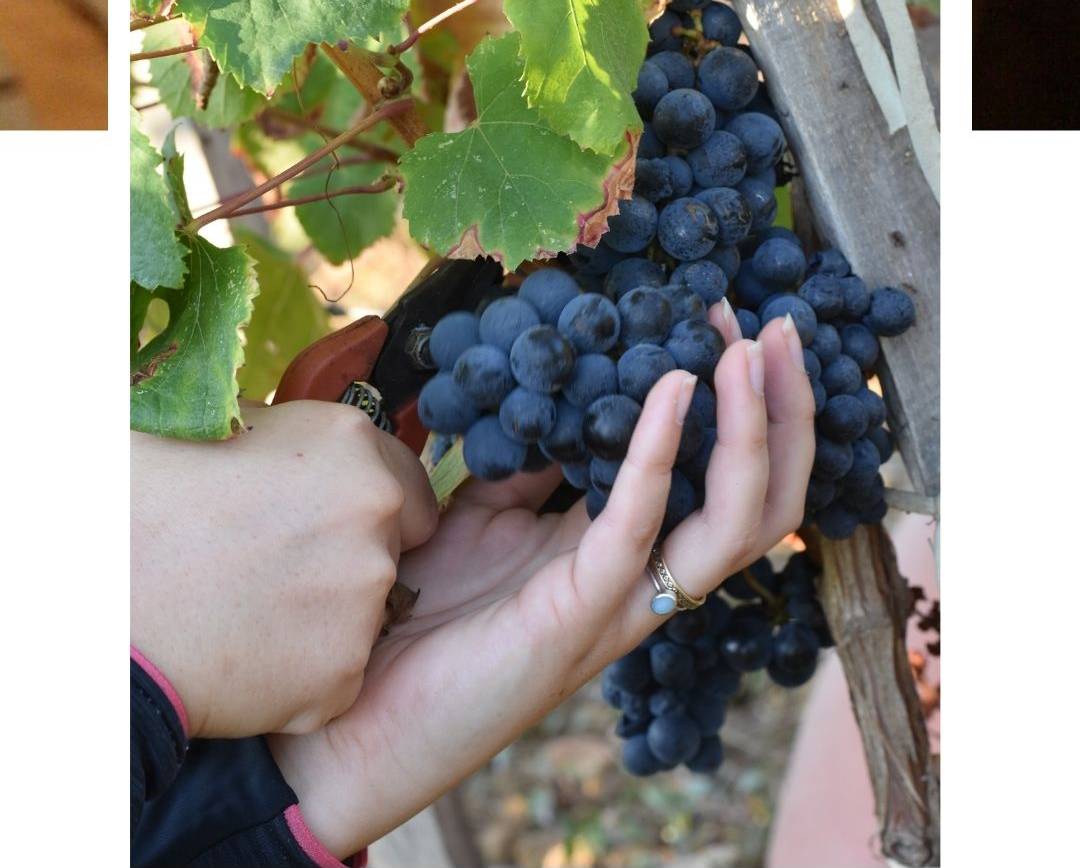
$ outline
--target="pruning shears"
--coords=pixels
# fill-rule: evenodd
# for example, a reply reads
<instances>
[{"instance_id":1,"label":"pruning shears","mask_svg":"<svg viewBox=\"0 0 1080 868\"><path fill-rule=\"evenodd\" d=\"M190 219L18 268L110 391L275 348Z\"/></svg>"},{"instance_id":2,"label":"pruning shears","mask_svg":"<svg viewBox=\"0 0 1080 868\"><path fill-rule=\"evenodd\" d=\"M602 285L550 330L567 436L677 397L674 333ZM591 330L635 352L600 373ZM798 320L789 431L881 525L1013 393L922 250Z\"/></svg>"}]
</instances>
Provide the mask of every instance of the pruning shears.
<instances>
[{"instance_id":1,"label":"pruning shears","mask_svg":"<svg viewBox=\"0 0 1080 868\"><path fill-rule=\"evenodd\" d=\"M502 267L492 259L442 260L423 270L384 317L366 316L312 343L295 357L281 378L273 404L304 398L352 404L368 414L377 425L397 437L420 456L428 435L417 414L417 397L420 389L436 368L428 348L429 333L441 317L456 309L474 309L485 295L498 292L502 282Z\"/></svg>"}]
</instances>

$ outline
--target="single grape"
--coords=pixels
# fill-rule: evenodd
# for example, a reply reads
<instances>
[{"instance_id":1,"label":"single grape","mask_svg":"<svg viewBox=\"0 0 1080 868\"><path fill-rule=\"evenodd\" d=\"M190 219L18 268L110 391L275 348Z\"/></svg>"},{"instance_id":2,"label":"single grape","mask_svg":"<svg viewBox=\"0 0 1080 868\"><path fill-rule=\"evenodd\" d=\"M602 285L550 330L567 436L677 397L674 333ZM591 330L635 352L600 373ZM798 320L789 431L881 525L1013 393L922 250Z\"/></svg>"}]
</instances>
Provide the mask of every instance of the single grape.
<instances>
[{"instance_id":1,"label":"single grape","mask_svg":"<svg viewBox=\"0 0 1080 868\"><path fill-rule=\"evenodd\" d=\"M777 288L787 288L798 284L805 272L806 262L801 246L780 238L773 238L765 241L756 250L752 259L752 266L756 275L762 282Z\"/></svg>"},{"instance_id":2,"label":"single grape","mask_svg":"<svg viewBox=\"0 0 1080 868\"><path fill-rule=\"evenodd\" d=\"M704 301L701 296L689 287L684 285L669 285L661 288L661 292L665 295L671 305L673 322L679 322L687 320L707 321L707 309Z\"/></svg>"},{"instance_id":3,"label":"single grape","mask_svg":"<svg viewBox=\"0 0 1080 868\"><path fill-rule=\"evenodd\" d=\"M747 309L740 308L735 310L736 319L739 325L742 337L747 339L754 340L758 337L761 328L759 319L754 312Z\"/></svg>"},{"instance_id":4,"label":"single grape","mask_svg":"<svg viewBox=\"0 0 1080 868\"><path fill-rule=\"evenodd\" d=\"M498 416L501 425L507 436L518 442L528 444L536 443L553 429L556 421L556 403L549 395L518 386L505 398L500 406Z\"/></svg>"},{"instance_id":5,"label":"single grape","mask_svg":"<svg viewBox=\"0 0 1080 868\"><path fill-rule=\"evenodd\" d=\"M871 430L867 436L875 446L879 454L881 463L886 462L891 456L893 452L893 444L891 435L888 430L880 426Z\"/></svg>"},{"instance_id":6,"label":"single grape","mask_svg":"<svg viewBox=\"0 0 1080 868\"><path fill-rule=\"evenodd\" d=\"M675 690L670 688L663 688L649 695L649 711L654 717L666 714L685 711L688 691Z\"/></svg>"},{"instance_id":7,"label":"single grape","mask_svg":"<svg viewBox=\"0 0 1080 868\"><path fill-rule=\"evenodd\" d=\"M627 256L626 254L614 250L602 240L594 247L579 245L572 257L578 277L603 276L616 264Z\"/></svg>"},{"instance_id":8,"label":"single grape","mask_svg":"<svg viewBox=\"0 0 1080 868\"><path fill-rule=\"evenodd\" d=\"M701 21L702 32L706 39L716 41L726 46L735 46L742 32L741 24L737 15L732 8L721 3L710 3L703 8Z\"/></svg>"},{"instance_id":9,"label":"single grape","mask_svg":"<svg viewBox=\"0 0 1080 868\"><path fill-rule=\"evenodd\" d=\"M669 337L664 346L675 360L679 367L694 374L704 381L711 382L714 370L724 349L724 343L720 334L711 324L698 320L684 320L673 327Z\"/></svg>"},{"instance_id":10,"label":"single grape","mask_svg":"<svg viewBox=\"0 0 1080 868\"><path fill-rule=\"evenodd\" d=\"M605 672L605 677L615 689L628 693L639 693L649 688L652 683L651 659L648 651L639 648L629 652L608 666Z\"/></svg>"},{"instance_id":11,"label":"single grape","mask_svg":"<svg viewBox=\"0 0 1080 868\"><path fill-rule=\"evenodd\" d=\"M513 388L515 384L508 357L500 348L486 344L479 344L464 351L457 360L453 369L453 380L469 397L476 406L482 408L495 408Z\"/></svg>"},{"instance_id":12,"label":"single grape","mask_svg":"<svg viewBox=\"0 0 1080 868\"><path fill-rule=\"evenodd\" d=\"M818 528L826 538L836 540L849 538L855 531L859 523L859 516L837 501L815 514L815 522Z\"/></svg>"},{"instance_id":13,"label":"single grape","mask_svg":"<svg viewBox=\"0 0 1080 868\"><path fill-rule=\"evenodd\" d=\"M628 773L637 776L648 776L663 770L665 766L654 756L648 744L647 736L643 734L638 734L629 738L623 743L622 754L623 766Z\"/></svg>"},{"instance_id":14,"label":"single grape","mask_svg":"<svg viewBox=\"0 0 1080 868\"><path fill-rule=\"evenodd\" d=\"M810 348L803 348L803 360L804 368L808 376L812 381L820 378L822 368L819 360L816 354Z\"/></svg>"},{"instance_id":15,"label":"single grape","mask_svg":"<svg viewBox=\"0 0 1080 868\"><path fill-rule=\"evenodd\" d=\"M746 237L750 230L753 220L753 212L749 203L743 195L733 188L723 187L713 187L693 194L693 198L700 200L709 206L719 221L717 244L721 246L728 246L736 244Z\"/></svg>"},{"instance_id":16,"label":"single grape","mask_svg":"<svg viewBox=\"0 0 1080 868\"><path fill-rule=\"evenodd\" d=\"M705 258L720 266L727 278L729 283L733 281L740 268L741 258L738 248L734 245L728 246L717 245Z\"/></svg>"},{"instance_id":17,"label":"single grape","mask_svg":"<svg viewBox=\"0 0 1080 868\"><path fill-rule=\"evenodd\" d=\"M745 260L734 279L733 286L735 296L739 305L751 310L757 310L762 307L766 299L773 295L773 290L757 277L750 262Z\"/></svg>"},{"instance_id":18,"label":"single grape","mask_svg":"<svg viewBox=\"0 0 1080 868\"><path fill-rule=\"evenodd\" d=\"M697 724L702 737L714 736L722 726L726 715L727 697L719 694L694 692L686 706L686 712Z\"/></svg>"},{"instance_id":19,"label":"single grape","mask_svg":"<svg viewBox=\"0 0 1080 868\"><path fill-rule=\"evenodd\" d=\"M509 353L511 347L519 335L527 329L540 323L540 318L535 308L525 300L515 297L506 297L494 301L484 311L479 320L479 337L483 343L496 347L505 353Z\"/></svg>"},{"instance_id":20,"label":"single grape","mask_svg":"<svg viewBox=\"0 0 1080 868\"><path fill-rule=\"evenodd\" d=\"M669 198L673 192L673 187L670 168L664 160L659 158L652 159L639 159L636 163L634 189L634 193L654 203Z\"/></svg>"},{"instance_id":21,"label":"single grape","mask_svg":"<svg viewBox=\"0 0 1080 868\"><path fill-rule=\"evenodd\" d=\"M726 125L724 129L741 140L747 152L747 174L754 175L772 168L778 163L787 145L782 129L774 119L765 114L756 112L744 112L735 115Z\"/></svg>"},{"instance_id":22,"label":"single grape","mask_svg":"<svg viewBox=\"0 0 1080 868\"><path fill-rule=\"evenodd\" d=\"M808 270L811 274L828 274L842 279L851 273L850 264L839 250L830 248L816 253L810 259Z\"/></svg>"},{"instance_id":23,"label":"single grape","mask_svg":"<svg viewBox=\"0 0 1080 868\"><path fill-rule=\"evenodd\" d=\"M586 512L590 520L594 520L602 511L606 505L608 496L594 487L590 487L586 493Z\"/></svg>"},{"instance_id":24,"label":"single grape","mask_svg":"<svg viewBox=\"0 0 1080 868\"><path fill-rule=\"evenodd\" d=\"M704 427L702 431L701 439L697 449L691 457L679 463L678 468L699 493L704 489L708 466L716 440L716 427Z\"/></svg>"},{"instance_id":25,"label":"single grape","mask_svg":"<svg viewBox=\"0 0 1080 868\"><path fill-rule=\"evenodd\" d=\"M685 689L693 684L695 672L693 652L682 644L662 640L649 649L652 677L659 685L675 689Z\"/></svg>"},{"instance_id":26,"label":"single grape","mask_svg":"<svg viewBox=\"0 0 1080 868\"><path fill-rule=\"evenodd\" d=\"M456 311L446 315L436 324L430 335L429 348L432 358L441 370L446 371L452 369L457 359L466 349L479 343L479 321L475 314L464 311Z\"/></svg>"},{"instance_id":27,"label":"single grape","mask_svg":"<svg viewBox=\"0 0 1080 868\"><path fill-rule=\"evenodd\" d=\"M581 293L580 287L571 276L556 268L542 268L527 276L519 288L518 297L529 303L538 313L541 323L555 325L562 310L569 301Z\"/></svg>"},{"instance_id":28,"label":"single grape","mask_svg":"<svg viewBox=\"0 0 1080 868\"><path fill-rule=\"evenodd\" d=\"M463 454L466 465L471 473L478 478L490 481L505 479L522 469L526 456L526 446L509 438L504 432L497 416L489 415L480 418L469 428L464 437Z\"/></svg>"},{"instance_id":29,"label":"single grape","mask_svg":"<svg viewBox=\"0 0 1080 868\"><path fill-rule=\"evenodd\" d=\"M560 395L556 400L556 422L552 430L538 442L542 451L550 459L564 464L582 462L588 459L583 436L584 411L568 402Z\"/></svg>"},{"instance_id":30,"label":"single grape","mask_svg":"<svg viewBox=\"0 0 1080 868\"><path fill-rule=\"evenodd\" d=\"M692 62L680 51L666 50L652 55L646 63L654 64L663 71L671 89L694 88L695 72Z\"/></svg>"},{"instance_id":31,"label":"single grape","mask_svg":"<svg viewBox=\"0 0 1080 868\"><path fill-rule=\"evenodd\" d=\"M752 58L737 47L722 46L712 50L700 61L697 71L699 89L717 110L728 112L742 109L750 103L758 89L758 69Z\"/></svg>"},{"instance_id":32,"label":"single grape","mask_svg":"<svg viewBox=\"0 0 1080 868\"><path fill-rule=\"evenodd\" d=\"M587 354L577 357L572 376L563 388L562 395L570 403L580 408L584 408L603 395L614 394L618 389L618 381L616 364L608 355L598 354Z\"/></svg>"},{"instance_id":33,"label":"single grape","mask_svg":"<svg viewBox=\"0 0 1080 868\"><path fill-rule=\"evenodd\" d=\"M798 296L810 305L819 321L833 318L843 312L844 306L844 293L841 280L830 275L818 273L811 276L800 286L797 292Z\"/></svg>"},{"instance_id":34,"label":"single grape","mask_svg":"<svg viewBox=\"0 0 1080 868\"><path fill-rule=\"evenodd\" d=\"M686 88L672 89L658 101L653 113L652 129L660 140L671 147L689 150L698 147L713 133L716 125L716 110L706 95L697 90ZM639 157L641 153L639 143Z\"/></svg>"},{"instance_id":35,"label":"single grape","mask_svg":"<svg viewBox=\"0 0 1080 868\"><path fill-rule=\"evenodd\" d=\"M717 422L717 403L715 393L712 388L711 380L699 380L695 385L690 407L688 414L692 413L698 417L705 428L715 427Z\"/></svg>"},{"instance_id":36,"label":"single grape","mask_svg":"<svg viewBox=\"0 0 1080 868\"><path fill-rule=\"evenodd\" d=\"M632 95L639 113L643 119L650 119L657 103L670 89L669 81L661 68L650 61L646 61L639 70L636 87Z\"/></svg>"},{"instance_id":37,"label":"single grape","mask_svg":"<svg viewBox=\"0 0 1080 868\"><path fill-rule=\"evenodd\" d=\"M678 156L669 155L662 158L669 168L672 187L672 196L677 198L688 195L694 184L693 172L686 160Z\"/></svg>"},{"instance_id":38,"label":"single grape","mask_svg":"<svg viewBox=\"0 0 1080 868\"><path fill-rule=\"evenodd\" d=\"M745 176L736 186L737 191L745 198L749 205L752 213L751 231L757 232L772 224L777 216L778 204L774 192L775 182L761 180L760 176Z\"/></svg>"},{"instance_id":39,"label":"single grape","mask_svg":"<svg viewBox=\"0 0 1080 868\"><path fill-rule=\"evenodd\" d=\"M725 297L728 287L728 279L722 268L707 258L683 263L673 270L670 280L672 284L684 284L700 297L707 308L719 302Z\"/></svg>"},{"instance_id":40,"label":"single grape","mask_svg":"<svg viewBox=\"0 0 1080 868\"><path fill-rule=\"evenodd\" d=\"M657 135L651 123L647 122L643 126L643 131L638 144L637 157L643 159L664 157L667 148Z\"/></svg>"},{"instance_id":41,"label":"single grape","mask_svg":"<svg viewBox=\"0 0 1080 868\"><path fill-rule=\"evenodd\" d=\"M874 333L864 326L856 323L842 326L839 331L841 340L842 352L853 359L865 373L872 371L880 353L880 344Z\"/></svg>"},{"instance_id":42,"label":"single grape","mask_svg":"<svg viewBox=\"0 0 1080 868\"><path fill-rule=\"evenodd\" d=\"M664 294L657 290L642 287L632 290L621 297L617 305L621 323L621 336L623 345L630 347L639 344L662 343L668 335L673 319L672 304Z\"/></svg>"},{"instance_id":43,"label":"single grape","mask_svg":"<svg viewBox=\"0 0 1080 868\"><path fill-rule=\"evenodd\" d=\"M859 320L870 310L871 299L870 293L862 279L854 275L840 279L844 295L844 315L849 318Z\"/></svg>"},{"instance_id":44,"label":"single grape","mask_svg":"<svg viewBox=\"0 0 1080 868\"><path fill-rule=\"evenodd\" d=\"M851 443L838 443L823 436L818 436L816 440L816 447L813 465L813 474L820 479L833 482L840 480L851 468L854 461L854 453Z\"/></svg>"},{"instance_id":45,"label":"single grape","mask_svg":"<svg viewBox=\"0 0 1080 868\"><path fill-rule=\"evenodd\" d=\"M911 298L901 290L891 287L885 287L874 290L871 294L869 311L862 321L875 335L890 337L900 335L915 322L915 309Z\"/></svg>"},{"instance_id":46,"label":"single grape","mask_svg":"<svg viewBox=\"0 0 1080 868\"><path fill-rule=\"evenodd\" d=\"M635 717L625 713L620 716L615 728L615 734L620 738L627 739L646 732L649 724L651 723L651 717Z\"/></svg>"},{"instance_id":47,"label":"single grape","mask_svg":"<svg viewBox=\"0 0 1080 868\"><path fill-rule=\"evenodd\" d=\"M618 460L625 456L633 431L641 412L641 406L627 395L608 395L595 400L585 411L582 432L585 445L594 456L611 460Z\"/></svg>"},{"instance_id":48,"label":"single grape","mask_svg":"<svg viewBox=\"0 0 1080 868\"><path fill-rule=\"evenodd\" d=\"M808 304L797 296L792 294L784 294L770 301L765 302L758 314L763 328L773 319L780 318L790 314L804 347L810 346L816 333L817 325L817 320L813 310Z\"/></svg>"},{"instance_id":49,"label":"single grape","mask_svg":"<svg viewBox=\"0 0 1080 868\"><path fill-rule=\"evenodd\" d=\"M588 461L562 464L561 467L564 477L569 484L582 491L586 491L589 487L590 483L589 476L589 468L590 464Z\"/></svg>"},{"instance_id":50,"label":"single grape","mask_svg":"<svg viewBox=\"0 0 1080 868\"><path fill-rule=\"evenodd\" d=\"M737 671L745 673L766 667L772 652L771 633L768 621L755 618L745 618L731 624L721 643L721 651L727 664Z\"/></svg>"},{"instance_id":51,"label":"single grape","mask_svg":"<svg viewBox=\"0 0 1080 868\"><path fill-rule=\"evenodd\" d=\"M615 304L605 296L593 293L585 293L571 300L564 308L558 322L558 331L568 339L577 353L604 353L616 345L620 334L620 318Z\"/></svg>"},{"instance_id":52,"label":"single grape","mask_svg":"<svg viewBox=\"0 0 1080 868\"><path fill-rule=\"evenodd\" d=\"M605 242L614 250L624 253L634 253L644 250L652 240L657 230L657 211L655 205L643 196L635 195L628 199L619 200L617 214L608 218L608 230L604 237Z\"/></svg>"},{"instance_id":53,"label":"single grape","mask_svg":"<svg viewBox=\"0 0 1080 868\"><path fill-rule=\"evenodd\" d=\"M791 688L799 686L809 681L815 670L820 646L816 636L811 628L796 621L781 626L773 638L773 652L767 670L773 681L781 686Z\"/></svg>"},{"instance_id":54,"label":"single grape","mask_svg":"<svg viewBox=\"0 0 1080 868\"><path fill-rule=\"evenodd\" d=\"M633 257L624 260L615 265L604 279L604 295L617 300L630 290L641 287L662 287L666 282L664 268L660 264L644 258Z\"/></svg>"},{"instance_id":55,"label":"single grape","mask_svg":"<svg viewBox=\"0 0 1080 868\"><path fill-rule=\"evenodd\" d=\"M701 738L697 724L686 714L677 712L655 718L647 730L647 743L650 750L660 762L675 765L688 760L695 756L700 746Z\"/></svg>"},{"instance_id":56,"label":"single grape","mask_svg":"<svg viewBox=\"0 0 1080 868\"><path fill-rule=\"evenodd\" d=\"M509 357L511 370L518 383L533 391L549 393L556 391L572 377L575 363L575 354L570 341L551 325L537 325L528 329L519 336L512 346Z\"/></svg>"},{"instance_id":57,"label":"single grape","mask_svg":"<svg viewBox=\"0 0 1080 868\"><path fill-rule=\"evenodd\" d=\"M863 384L863 378L862 371L857 363L847 355L841 353L832 362L823 365L821 381L830 397L841 394L855 395Z\"/></svg>"},{"instance_id":58,"label":"single grape","mask_svg":"<svg viewBox=\"0 0 1080 868\"><path fill-rule=\"evenodd\" d=\"M819 322L813 339L808 347L818 356L823 367L831 363L840 355L842 347L838 331L832 324Z\"/></svg>"},{"instance_id":59,"label":"single grape","mask_svg":"<svg viewBox=\"0 0 1080 868\"><path fill-rule=\"evenodd\" d=\"M841 483L841 502L853 512L860 513L873 507L878 502L884 499L885 491L884 482L879 472L868 483L864 484L862 479L857 482L849 482L846 478Z\"/></svg>"},{"instance_id":60,"label":"single grape","mask_svg":"<svg viewBox=\"0 0 1080 868\"><path fill-rule=\"evenodd\" d=\"M597 458L593 458L589 463L588 477L591 484L604 494L610 494L622 461L618 460L613 461Z\"/></svg>"},{"instance_id":61,"label":"single grape","mask_svg":"<svg viewBox=\"0 0 1080 868\"><path fill-rule=\"evenodd\" d=\"M466 392L457 385L450 374L444 372L435 375L424 386L419 393L417 410L421 422L428 430L448 434L464 433L478 418L478 411Z\"/></svg>"},{"instance_id":62,"label":"single grape","mask_svg":"<svg viewBox=\"0 0 1080 868\"><path fill-rule=\"evenodd\" d=\"M723 763L723 751L721 742L718 736L713 735L702 739L697 753L685 762L686 768L693 772L703 774L711 774L716 772ZM725 9L729 7L719 6L711 7Z\"/></svg>"},{"instance_id":63,"label":"single grape","mask_svg":"<svg viewBox=\"0 0 1080 868\"><path fill-rule=\"evenodd\" d=\"M819 379L811 381L811 387L815 405L815 417L820 416L824 409L828 398L828 394Z\"/></svg>"},{"instance_id":64,"label":"single grape","mask_svg":"<svg viewBox=\"0 0 1080 868\"><path fill-rule=\"evenodd\" d=\"M872 441L864 437L852 442L852 465L844 476L841 487L847 490L853 488L863 488L871 486L880 468L880 454Z\"/></svg>"},{"instance_id":65,"label":"single grape","mask_svg":"<svg viewBox=\"0 0 1080 868\"><path fill-rule=\"evenodd\" d=\"M640 404L644 402L645 398L652 387L663 375L676 368L675 361L668 352L661 347L650 343L639 343L629 349L620 357L617 366L620 391Z\"/></svg>"},{"instance_id":66,"label":"single grape","mask_svg":"<svg viewBox=\"0 0 1080 868\"><path fill-rule=\"evenodd\" d=\"M811 475L808 486L805 505L806 512L812 515L827 506L836 498L837 492L835 483Z\"/></svg>"},{"instance_id":67,"label":"single grape","mask_svg":"<svg viewBox=\"0 0 1080 868\"><path fill-rule=\"evenodd\" d=\"M686 197L669 202L660 213L657 225L657 237L661 246L669 255L684 261L699 259L704 256L715 246L720 231L718 217L707 204L693 198Z\"/></svg>"},{"instance_id":68,"label":"single grape","mask_svg":"<svg viewBox=\"0 0 1080 868\"><path fill-rule=\"evenodd\" d=\"M730 133L721 130L715 132L699 146L688 153L686 159L692 170L695 182L703 188L716 187L735 187L743 178L746 172L747 160L746 150L740 139Z\"/></svg>"},{"instance_id":69,"label":"single grape","mask_svg":"<svg viewBox=\"0 0 1080 868\"><path fill-rule=\"evenodd\" d=\"M683 26L682 20L675 11L668 9L649 26L650 41L649 46L650 53L666 50L681 50L681 38L673 34L674 28Z\"/></svg>"},{"instance_id":70,"label":"single grape","mask_svg":"<svg viewBox=\"0 0 1080 868\"><path fill-rule=\"evenodd\" d=\"M829 398L818 423L822 432L834 441L842 443L853 442L864 435L868 425L867 410L859 399L852 395L842 394Z\"/></svg>"}]
</instances>

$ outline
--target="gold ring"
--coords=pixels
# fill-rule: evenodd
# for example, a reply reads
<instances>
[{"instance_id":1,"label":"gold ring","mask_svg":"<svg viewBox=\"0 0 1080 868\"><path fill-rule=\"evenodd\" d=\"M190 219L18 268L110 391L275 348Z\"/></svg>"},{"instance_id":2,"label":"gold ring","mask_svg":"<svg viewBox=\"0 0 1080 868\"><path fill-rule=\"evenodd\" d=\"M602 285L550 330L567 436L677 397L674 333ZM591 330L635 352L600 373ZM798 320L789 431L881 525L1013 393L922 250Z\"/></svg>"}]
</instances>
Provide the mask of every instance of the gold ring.
<instances>
[{"instance_id":1,"label":"gold ring","mask_svg":"<svg viewBox=\"0 0 1080 868\"><path fill-rule=\"evenodd\" d=\"M647 570L657 592L650 601L650 608L656 615L666 615L676 611L685 611L697 608L704 604L707 596L695 597L684 590L673 577L660 552L659 547L655 545L650 553L647 565Z\"/></svg>"}]
</instances>

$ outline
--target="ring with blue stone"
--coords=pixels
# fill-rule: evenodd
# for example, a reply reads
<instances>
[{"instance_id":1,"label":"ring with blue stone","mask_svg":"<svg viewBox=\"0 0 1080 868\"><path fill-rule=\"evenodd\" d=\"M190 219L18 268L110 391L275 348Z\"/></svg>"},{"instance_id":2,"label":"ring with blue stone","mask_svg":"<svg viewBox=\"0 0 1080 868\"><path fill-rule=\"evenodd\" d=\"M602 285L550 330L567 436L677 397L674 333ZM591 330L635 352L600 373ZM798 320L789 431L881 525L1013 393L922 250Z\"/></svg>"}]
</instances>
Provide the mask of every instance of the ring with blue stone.
<instances>
[{"instance_id":1,"label":"ring with blue stone","mask_svg":"<svg viewBox=\"0 0 1080 868\"><path fill-rule=\"evenodd\" d=\"M650 608L656 615L665 616L677 611L685 611L699 607L705 602L706 597L693 597L682 588L673 577L662 556L658 547L654 547L650 553L647 565L647 571L657 592L651 599Z\"/></svg>"}]
</instances>

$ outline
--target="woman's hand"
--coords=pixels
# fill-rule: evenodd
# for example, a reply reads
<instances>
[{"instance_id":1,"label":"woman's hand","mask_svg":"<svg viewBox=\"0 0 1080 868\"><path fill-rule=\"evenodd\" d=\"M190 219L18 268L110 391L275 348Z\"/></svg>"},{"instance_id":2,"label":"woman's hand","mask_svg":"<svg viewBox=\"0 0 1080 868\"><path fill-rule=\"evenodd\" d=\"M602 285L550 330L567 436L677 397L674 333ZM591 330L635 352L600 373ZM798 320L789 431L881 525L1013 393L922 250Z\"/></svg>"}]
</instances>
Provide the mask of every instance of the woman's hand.
<instances>
[{"instance_id":1,"label":"woman's hand","mask_svg":"<svg viewBox=\"0 0 1080 868\"><path fill-rule=\"evenodd\" d=\"M678 370L665 376L651 390L606 508L590 525L581 502L565 515L534 515L562 477L557 468L496 484L472 482L459 493L432 540L401 560L400 579L421 592L412 618L375 646L359 699L347 713L314 734L271 738L271 747L313 831L333 852L345 857L407 819L483 763L616 658L630 650L663 621L649 610L653 589L643 571L665 511L670 474L695 378ZM800 523L814 450L813 397L803 368L801 344L790 321L769 323L757 343L741 340L730 308L717 306L709 314L729 345L714 374L718 401L717 442L708 470L706 504L669 534L662 551L674 576L690 594L703 594L761 555Z\"/></svg>"},{"instance_id":2,"label":"woman's hand","mask_svg":"<svg viewBox=\"0 0 1080 868\"><path fill-rule=\"evenodd\" d=\"M183 701L189 718L189 736L228 737L270 732L307 732L349 708L360 690L372 645L381 627L387 594L396 578L399 554L426 541L436 529L437 509L423 467L404 445L375 427L367 417L350 406L304 401L244 411L250 430L226 443L188 443L132 434L132 643L167 675Z\"/></svg>"}]
</instances>

